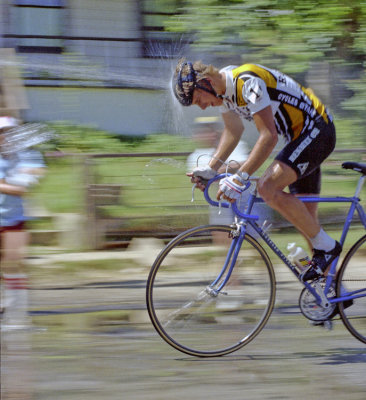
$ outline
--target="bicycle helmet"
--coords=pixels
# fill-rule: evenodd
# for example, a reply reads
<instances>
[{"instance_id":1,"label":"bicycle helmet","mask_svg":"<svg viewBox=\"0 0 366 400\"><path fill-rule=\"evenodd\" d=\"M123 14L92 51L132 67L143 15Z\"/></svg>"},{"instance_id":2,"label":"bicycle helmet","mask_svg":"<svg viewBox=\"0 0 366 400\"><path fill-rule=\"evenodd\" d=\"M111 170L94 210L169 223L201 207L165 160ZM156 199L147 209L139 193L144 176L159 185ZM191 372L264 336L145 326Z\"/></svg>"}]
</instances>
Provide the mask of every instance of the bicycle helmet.
<instances>
[{"instance_id":1,"label":"bicycle helmet","mask_svg":"<svg viewBox=\"0 0 366 400\"><path fill-rule=\"evenodd\" d=\"M180 103L184 106L188 106L192 105L193 97L193 93L196 88L201 89L207 92L212 94L217 97L219 97L209 81L204 78L200 80L196 79L198 74L195 70L192 63L188 61L181 62L181 64L178 71L174 75L172 82L173 91L175 96Z\"/></svg>"}]
</instances>

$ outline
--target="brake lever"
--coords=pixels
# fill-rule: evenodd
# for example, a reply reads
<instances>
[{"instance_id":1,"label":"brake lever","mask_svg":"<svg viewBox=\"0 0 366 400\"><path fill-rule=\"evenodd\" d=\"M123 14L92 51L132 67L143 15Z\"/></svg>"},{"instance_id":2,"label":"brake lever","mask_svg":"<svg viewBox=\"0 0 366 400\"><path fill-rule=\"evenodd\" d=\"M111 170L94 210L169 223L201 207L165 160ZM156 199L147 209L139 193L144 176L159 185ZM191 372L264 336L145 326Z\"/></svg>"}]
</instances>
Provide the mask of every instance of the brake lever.
<instances>
[{"instance_id":1,"label":"brake lever","mask_svg":"<svg viewBox=\"0 0 366 400\"><path fill-rule=\"evenodd\" d=\"M191 202L194 202L195 201L194 196L194 190L195 190L197 186L196 182L194 185L193 183L192 190L192 195Z\"/></svg>"},{"instance_id":2,"label":"brake lever","mask_svg":"<svg viewBox=\"0 0 366 400\"><path fill-rule=\"evenodd\" d=\"M217 202L219 203L218 210L218 215L221 215L222 211L222 200L221 199Z\"/></svg>"}]
</instances>

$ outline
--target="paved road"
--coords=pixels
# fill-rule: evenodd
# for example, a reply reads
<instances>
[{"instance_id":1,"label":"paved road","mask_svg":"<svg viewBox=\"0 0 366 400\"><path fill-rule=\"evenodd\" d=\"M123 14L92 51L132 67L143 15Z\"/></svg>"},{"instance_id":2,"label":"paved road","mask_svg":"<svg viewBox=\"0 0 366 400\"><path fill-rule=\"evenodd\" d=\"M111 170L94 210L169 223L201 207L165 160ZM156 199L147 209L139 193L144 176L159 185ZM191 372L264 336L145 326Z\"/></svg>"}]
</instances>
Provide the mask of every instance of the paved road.
<instances>
[{"instance_id":1,"label":"paved road","mask_svg":"<svg viewBox=\"0 0 366 400\"><path fill-rule=\"evenodd\" d=\"M40 284L31 290L31 312L34 330L14 333L1 333L1 367L2 399L71 400L139 400L204 399L216 397L233 400L300 399L366 400L366 347L351 336L339 320L331 332L318 327L312 327L301 315L296 305L300 286L280 268L276 268L279 284L276 308L265 330L251 343L239 351L228 356L211 359L193 358L177 352L160 339L148 321L144 303L146 269L136 270L132 280L122 273L117 278L79 280L75 282L55 281L53 285Z\"/></svg>"}]
</instances>

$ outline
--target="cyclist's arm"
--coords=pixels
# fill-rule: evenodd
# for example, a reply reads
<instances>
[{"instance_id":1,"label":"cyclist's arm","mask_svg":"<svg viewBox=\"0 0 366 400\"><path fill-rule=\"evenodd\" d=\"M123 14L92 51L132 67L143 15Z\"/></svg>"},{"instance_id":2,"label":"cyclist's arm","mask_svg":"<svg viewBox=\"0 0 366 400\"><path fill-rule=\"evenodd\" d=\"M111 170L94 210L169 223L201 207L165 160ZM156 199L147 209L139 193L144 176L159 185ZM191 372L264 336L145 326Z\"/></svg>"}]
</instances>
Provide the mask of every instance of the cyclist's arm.
<instances>
[{"instance_id":1,"label":"cyclist's arm","mask_svg":"<svg viewBox=\"0 0 366 400\"><path fill-rule=\"evenodd\" d=\"M259 133L259 137L248 158L240 167L240 171L246 172L250 175L254 174L257 169L265 162L270 155L276 145L278 140L278 136L273 117L271 106L267 106L267 107L258 112L253 115L254 121Z\"/></svg>"},{"instance_id":2,"label":"cyclist's arm","mask_svg":"<svg viewBox=\"0 0 366 400\"><path fill-rule=\"evenodd\" d=\"M22 186L8 184L4 181L6 180L0 180L0 193L7 194L7 195L20 196L24 195L26 192L26 188L25 188Z\"/></svg>"},{"instance_id":3,"label":"cyclist's arm","mask_svg":"<svg viewBox=\"0 0 366 400\"><path fill-rule=\"evenodd\" d=\"M233 111L221 114L224 122L224 129L222 134L217 148L209 165L212 169L218 170L223 164L218 160L224 161L228 158L233 151L237 145L241 137L244 130L244 126L242 121L240 117L236 114Z\"/></svg>"}]
</instances>

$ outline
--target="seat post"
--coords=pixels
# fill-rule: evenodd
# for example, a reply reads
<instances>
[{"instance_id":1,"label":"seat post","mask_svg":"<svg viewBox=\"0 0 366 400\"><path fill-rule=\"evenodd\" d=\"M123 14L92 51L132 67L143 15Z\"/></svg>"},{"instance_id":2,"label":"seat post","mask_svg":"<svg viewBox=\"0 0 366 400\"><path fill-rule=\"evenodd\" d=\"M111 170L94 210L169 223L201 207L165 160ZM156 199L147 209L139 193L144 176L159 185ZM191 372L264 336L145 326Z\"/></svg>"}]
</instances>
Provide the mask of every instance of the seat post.
<instances>
[{"instance_id":1,"label":"seat post","mask_svg":"<svg viewBox=\"0 0 366 400\"><path fill-rule=\"evenodd\" d=\"M361 175L363 176L360 176L356 189L355 193L355 197L357 197L358 198L361 192L366 176L366 175Z\"/></svg>"}]
</instances>

